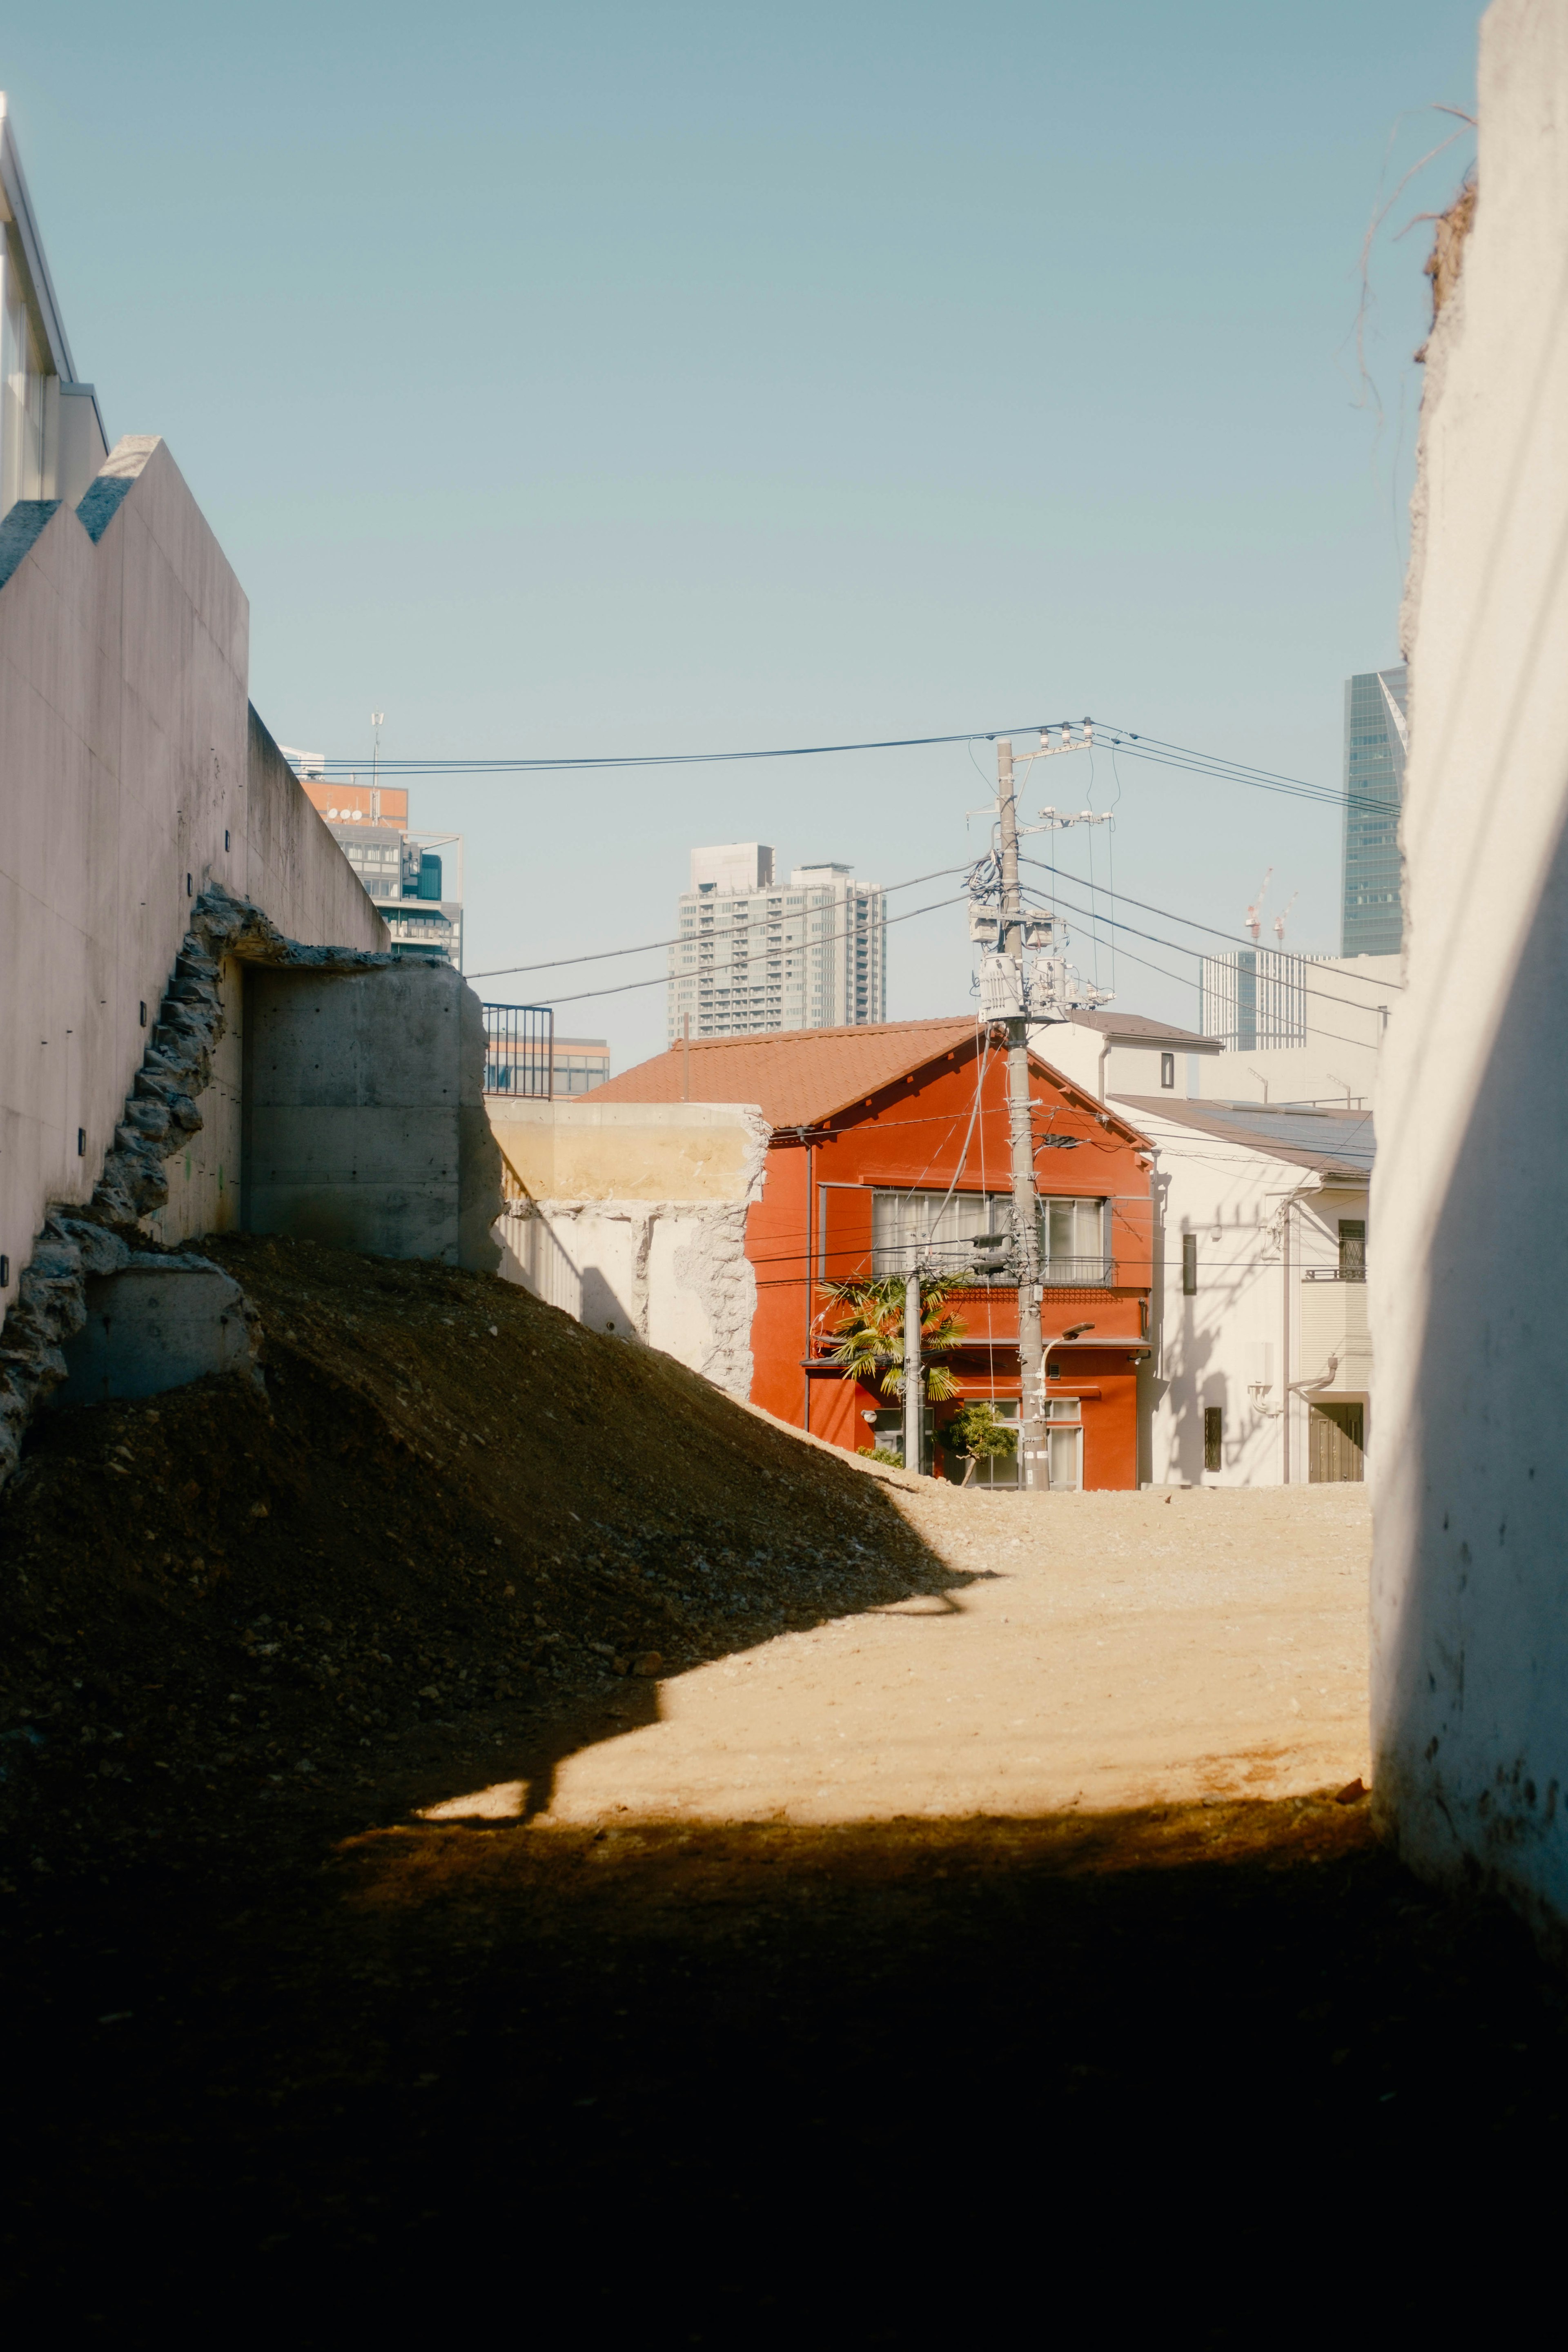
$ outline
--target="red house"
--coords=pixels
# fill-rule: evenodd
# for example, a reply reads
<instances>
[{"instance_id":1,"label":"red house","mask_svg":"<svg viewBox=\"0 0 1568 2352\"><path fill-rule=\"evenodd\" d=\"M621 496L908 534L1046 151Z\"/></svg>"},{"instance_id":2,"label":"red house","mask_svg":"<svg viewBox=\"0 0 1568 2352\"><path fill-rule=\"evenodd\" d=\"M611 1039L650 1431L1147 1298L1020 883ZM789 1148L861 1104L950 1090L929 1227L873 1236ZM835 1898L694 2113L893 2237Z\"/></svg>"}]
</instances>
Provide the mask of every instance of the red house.
<instances>
[{"instance_id":1,"label":"red house","mask_svg":"<svg viewBox=\"0 0 1568 2352\"><path fill-rule=\"evenodd\" d=\"M933 1434L967 1401L991 1399L1003 1419L1016 1420L1020 1397L1016 1286L974 1273L970 1236L1005 1229L1011 1204L1005 1031L968 1016L870 1026L742 1035L679 1045L597 1088L596 1102L732 1102L758 1106L773 1129L762 1196L750 1209L746 1247L756 1278L753 1402L847 1450L899 1444L899 1402L843 1373L826 1359L842 1309L824 1296L824 1282L904 1271L909 1239L921 1233L937 1265L965 1276L952 1307L963 1328L960 1347L942 1357L957 1379L959 1400L927 1414L926 1466L942 1475L945 1460ZM1047 1349L1048 1449L1053 1486L1133 1489L1139 1482L1138 1365L1147 1356L1153 1226L1149 1148L1134 1127L1031 1055L1032 1119L1041 1208L1041 1324ZM984 1483L1014 1484L1016 1459L979 1471Z\"/></svg>"}]
</instances>

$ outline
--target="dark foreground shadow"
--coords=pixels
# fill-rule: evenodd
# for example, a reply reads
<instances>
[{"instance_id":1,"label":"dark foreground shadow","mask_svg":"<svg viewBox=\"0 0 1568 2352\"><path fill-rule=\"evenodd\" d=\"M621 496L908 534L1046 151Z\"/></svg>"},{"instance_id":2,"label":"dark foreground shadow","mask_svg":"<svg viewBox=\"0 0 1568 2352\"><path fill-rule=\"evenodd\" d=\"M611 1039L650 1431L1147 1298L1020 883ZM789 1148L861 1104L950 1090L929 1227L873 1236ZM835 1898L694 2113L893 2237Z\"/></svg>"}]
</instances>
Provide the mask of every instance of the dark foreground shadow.
<instances>
[{"instance_id":1,"label":"dark foreground shadow","mask_svg":"<svg viewBox=\"0 0 1568 2352\"><path fill-rule=\"evenodd\" d=\"M7 2124L24 2224L8 2247L13 2298L47 2308L68 2334L216 2327L276 2305L297 2344L392 2326L710 2344L782 2340L922 2344L959 2323L970 2342L1015 2332L1007 2314L1068 2270L1125 2316L1138 2282L1200 2294L1199 2340L1265 2341L1242 2252L1321 2236L1315 2276L1377 2182L1389 2200L1428 2167L1433 2145L1499 2148L1552 2127L1568 2081L1558 1991L1510 1914L1436 1900L1373 1843L1364 1808L1320 1801L1040 1820L578 1830L461 1824L374 1830L345 1842L315 1876L100 1900L11 1952Z\"/></svg>"}]
</instances>

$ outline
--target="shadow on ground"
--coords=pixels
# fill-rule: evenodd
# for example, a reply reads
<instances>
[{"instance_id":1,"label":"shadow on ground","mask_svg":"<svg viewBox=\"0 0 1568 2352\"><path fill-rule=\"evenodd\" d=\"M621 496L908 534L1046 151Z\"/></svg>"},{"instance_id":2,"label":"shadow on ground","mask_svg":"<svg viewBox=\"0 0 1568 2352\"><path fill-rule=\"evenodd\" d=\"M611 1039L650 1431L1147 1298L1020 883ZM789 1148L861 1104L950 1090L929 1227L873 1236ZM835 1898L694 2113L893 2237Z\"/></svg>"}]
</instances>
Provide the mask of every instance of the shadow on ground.
<instances>
[{"instance_id":1,"label":"shadow on ground","mask_svg":"<svg viewBox=\"0 0 1568 2352\"><path fill-rule=\"evenodd\" d=\"M601 1830L415 1824L344 1840L313 1871L177 1882L110 1897L63 1895L50 1926L13 1945L5 2067L18 2204L7 2256L16 2297L46 2305L64 2328L216 2326L275 2301L300 2344L394 2320L598 2336L622 2325L661 2344L751 2342L803 2327L825 2341L926 2342L950 2294L986 2341L1034 2273L1110 2236L1132 2261L1177 2225L1212 2248L1267 2198L1268 2236L1359 2213L1370 2184L1422 2171L1435 2138L1479 2151L1557 2130L1566 2085L1561 1991L1510 1915L1434 1898L1373 1843L1365 1811L1322 1798L1090 1818ZM1205 2290L1201 2341L1258 2340L1231 2250Z\"/></svg>"}]
</instances>

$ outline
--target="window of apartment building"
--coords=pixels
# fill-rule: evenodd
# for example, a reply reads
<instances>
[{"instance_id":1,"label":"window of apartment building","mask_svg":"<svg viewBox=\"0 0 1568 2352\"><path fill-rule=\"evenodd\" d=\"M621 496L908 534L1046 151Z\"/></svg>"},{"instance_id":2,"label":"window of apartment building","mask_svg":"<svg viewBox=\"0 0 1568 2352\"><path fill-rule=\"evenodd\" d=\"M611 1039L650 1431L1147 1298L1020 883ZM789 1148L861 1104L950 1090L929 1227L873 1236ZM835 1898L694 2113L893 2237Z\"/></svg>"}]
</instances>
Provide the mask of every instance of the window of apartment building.
<instances>
[{"instance_id":1,"label":"window of apartment building","mask_svg":"<svg viewBox=\"0 0 1568 2352\"><path fill-rule=\"evenodd\" d=\"M1163 1089L1173 1089L1175 1085L1175 1057L1173 1052L1163 1052L1160 1058L1160 1082Z\"/></svg>"},{"instance_id":2,"label":"window of apartment building","mask_svg":"<svg viewBox=\"0 0 1568 2352\"><path fill-rule=\"evenodd\" d=\"M1366 1228L1364 1220L1342 1220L1338 1223L1339 1268L1341 1281L1364 1283L1366 1276Z\"/></svg>"},{"instance_id":3,"label":"window of apartment building","mask_svg":"<svg viewBox=\"0 0 1568 2352\"><path fill-rule=\"evenodd\" d=\"M1223 1407L1208 1407L1204 1410L1204 1467L1206 1472L1216 1472L1222 1468L1223 1439Z\"/></svg>"},{"instance_id":4,"label":"window of apartment building","mask_svg":"<svg viewBox=\"0 0 1568 2352\"><path fill-rule=\"evenodd\" d=\"M1197 1236L1191 1233L1182 1235L1182 1288L1184 1296L1195 1296L1197 1291Z\"/></svg>"}]
</instances>

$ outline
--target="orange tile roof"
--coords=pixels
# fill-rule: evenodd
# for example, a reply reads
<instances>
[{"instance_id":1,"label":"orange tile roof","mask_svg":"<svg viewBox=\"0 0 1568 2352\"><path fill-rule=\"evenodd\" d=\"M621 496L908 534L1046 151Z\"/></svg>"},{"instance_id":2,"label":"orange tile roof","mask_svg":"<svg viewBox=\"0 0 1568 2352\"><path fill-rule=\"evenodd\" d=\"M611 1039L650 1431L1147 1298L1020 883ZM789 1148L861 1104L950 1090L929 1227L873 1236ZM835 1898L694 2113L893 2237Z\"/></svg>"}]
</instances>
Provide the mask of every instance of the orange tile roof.
<instances>
[{"instance_id":1,"label":"orange tile roof","mask_svg":"<svg viewBox=\"0 0 1568 2352\"><path fill-rule=\"evenodd\" d=\"M816 1123L874 1093L916 1066L975 1039L976 1023L973 1013L931 1020L735 1036L690 1041L689 1099L695 1102L739 1102L758 1105L774 1129ZM679 1045L595 1088L589 1100L599 1102L679 1102L682 1098L682 1046Z\"/></svg>"}]
</instances>

